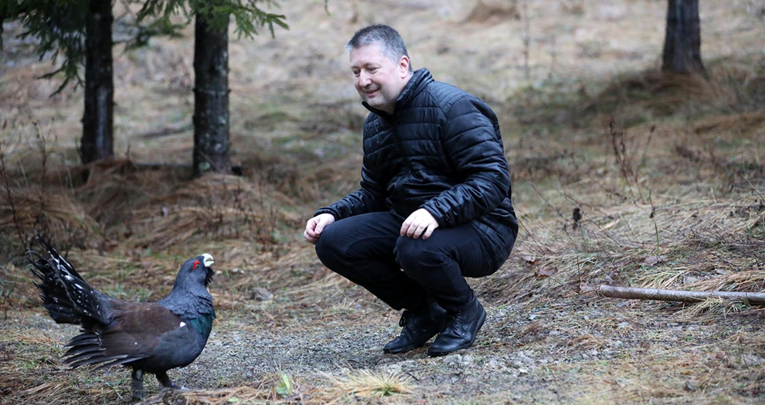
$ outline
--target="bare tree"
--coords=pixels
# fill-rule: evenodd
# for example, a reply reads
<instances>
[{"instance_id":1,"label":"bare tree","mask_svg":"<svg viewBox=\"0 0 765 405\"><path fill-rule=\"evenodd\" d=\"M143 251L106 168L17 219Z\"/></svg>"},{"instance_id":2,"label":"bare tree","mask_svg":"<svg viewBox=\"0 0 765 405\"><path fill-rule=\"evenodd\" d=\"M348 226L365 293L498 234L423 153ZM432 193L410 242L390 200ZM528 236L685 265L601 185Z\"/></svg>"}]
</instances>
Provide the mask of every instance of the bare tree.
<instances>
[{"instance_id":1,"label":"bare tree","mask_svg":"<svg viewBox=\"0 0 765 405\"><path fill-rule=\"evenodd\" d=\"M112 24L114 20L111 0L82 0L65 2L41 0L20 0L18 1L0 1L0 25L7 20L17 20L24 25L25 31L18 36L23 38L30 36L37 38L35 48L41 59L50 53L53 57L53 64L58 67L41 78L50 78L57 75L63 76L63 82L54 94L61 92L73 80L77 86L85 85L83 124L83 132L80 149L82 162L86 163L113 156L113 98L114 90L112 72ZM84 63L85 69L85 81L80 77L80 70ZM63 56L61 65L57 65L56 61L59 56Z\"/></svg>"},{"instance_id":2,"label":"bare tree","mask_svg":"<svg viewBox=\"0 0 765 405\"><path fill-rule=\"evenodd\" d=\"M262 4L276 6L275 2L259 0L146 0L138 15L139 22L149 17L159 17L151 26L162 27L164 32L175 32L191 21L189 17L185 23L175 24L171 17L181 15L195 18L195 53L194 58L195 86L193 171L195 178L208 171L223 173L230 173L232 169L230 163L229 109L228 66L228 33L229 21L233 19L239 36L251 37L258 34L257 28L267 27L274 37L274 25L288 29L284 15L269 13L260 8Z\"/></svg>"},{"instance_id":3,"label":"bare tree","mask_svg":"<svg viewBox=\"0 0 765 405\"><path fill-rule=\"evenodd\" d=\"M101 0L91 0L88 5L88 13L86 17L85 54L85 89L83 122L83 133L80 150L82 162L85 164L113 156L113 118L114 92L112 46L112 28L113 18L111 1Z\"/></svg>"},{"instance_id":4,"label":"bare tree","mask_svg":"<svg viewBox=\"0 0 765 405\"><path fill-rule=\"evenodd\" d=\"M664 45L662 69L664 71L682 74L706 74L701 58L701 51L700 24L698 0L668 0L668 8L666 28L666 36Z\"/></svg>"},{"instance_id":5,"label":"bare tree","mask_svg":"<svg viewBox=\"0 0 765 405\"><path fill-rule=\"evenodd\" d=\"M228 42L227 25L222 29L214 29L209 23L207 14L197 13L195 25L195 42L194 65L195 76L194 132L194 143L193 160L194 176L198 176L207 171L230 173L230 152L228 93Z\"/></svg>"}]
</instances>

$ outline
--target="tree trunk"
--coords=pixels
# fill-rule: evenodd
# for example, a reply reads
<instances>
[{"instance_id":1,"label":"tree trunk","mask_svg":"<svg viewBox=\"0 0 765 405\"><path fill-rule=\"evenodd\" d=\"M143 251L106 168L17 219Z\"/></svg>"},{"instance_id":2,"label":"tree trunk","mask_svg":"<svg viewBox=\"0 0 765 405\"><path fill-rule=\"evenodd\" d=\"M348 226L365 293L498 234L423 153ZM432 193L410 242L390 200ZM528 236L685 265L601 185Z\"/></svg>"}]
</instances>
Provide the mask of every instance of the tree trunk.
<instances>
[{"instance_id":1,"label":"tree trunk","mask_svg":"<svg viewBox=\"0 0 765 405\"><path fill-rule=\"evenodd\" d=\"M666 28L666 35L663 53L663 59L662 70L682 74L706 74L701 58L701 52L700 25L698 0L669 0Z\"/></svg>"},{"instance_id":2,"label":"tree trunk","mask_svg":"<svg viewBox=\"0 0 765 405\"><path fill-rule=\"evenodd\" d=\"M83 134L81 142L81 157L84 164L113 156L113 100L114 92L112 58L112 28L113 18L110 0L90 0L86 24L86 49L85 88L83 124Z\"/></svg>"},{"instance_id":3,"label":"tree trunk","mask_svg":"<svg viewBox=\"0 0 765 405\"><path fill-rule=\"evenodd\" d=\"M3 40L2 35L4 30L3 27L3 22L6 18L5 10L4 9L0 9L0 50L4 49L3 48Z\"/></svg>"},{"instance_id":4,"label":"tree trunk","mask_svg":"<svg viewBox=\"0 0 765 405\"><path fill-rule=\"evenodd\" d=\"M205 16L197 14L196 18L195 31L195 48L194 61L195 81L194 138L193 165L194 176L196 177L207 171L226 173L231 173L230 160L229 114L228 103L228 42L227 31L219 32L210 27Z\"/></svg>"}]
</instances>

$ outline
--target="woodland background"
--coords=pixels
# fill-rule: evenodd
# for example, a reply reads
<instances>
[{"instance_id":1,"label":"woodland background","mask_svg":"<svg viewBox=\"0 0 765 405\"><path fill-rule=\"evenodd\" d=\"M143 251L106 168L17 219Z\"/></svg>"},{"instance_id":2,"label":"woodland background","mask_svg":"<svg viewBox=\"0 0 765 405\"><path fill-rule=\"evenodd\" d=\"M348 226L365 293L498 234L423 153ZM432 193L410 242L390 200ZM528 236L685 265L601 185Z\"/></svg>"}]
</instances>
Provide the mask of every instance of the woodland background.
<instances>
[{"instance_id":1,"label":"woodland background","mask_svg":"<svg viewBox=\"0 0 765 405\"><path fill-rule=\"evenodd\" d=\"M217 274L211 288L219 315L206 349L194 364L169 375L190 390L167 392L149 382L147 403L421 403L425 404L564 403L671 403L724 404L761 403L765 397L765 337L762 308L742 301L708 300L694 305L608 299L596 294L598 284L706 291L764 291L765 279L765 4L761 0L703 1L699 3L702 71L682 75L662 70L668 0L533 0L289 1L257 3L267 12L283 16L290 29L257 27L259 35L238 37L234 20L228 32L228 106L231 173L195 172L194 24L176 28L177 37L152 36L133 49L118 40L113 49L113 156L84 163L81 154L85 89L69 83L53 96L64 78L37 79L63 64L48 51L39 59L36 37L19 38L24 24L10 18L3 23L0 90L0 403L129 403L129 372L118 369L97 372L63 367L60 357L77 328L53 324L41 307L22 253L34 234L43 232L66 254L87 281L105 293L129 300L158 300L169 291L180 263L205 251L215 256ZM314 210L357 188L361 161L361 127L366 114L353 87L345 44L355 30L374 22L394 25L406 40L414 68L428 67L435 79L456 85L486 100L500 118L521 231L512 257L495 276L471 281L490 316L473 348L442 358L429 358L424 348L400 356L382 355L382 345L398 333L398 315L365 292L323 267L300 234ZM142 4L118 1L111 7L116 21L135 21ZM128 38L137 31L115 23L114 38Z\"/></svg>"}]
</instances>

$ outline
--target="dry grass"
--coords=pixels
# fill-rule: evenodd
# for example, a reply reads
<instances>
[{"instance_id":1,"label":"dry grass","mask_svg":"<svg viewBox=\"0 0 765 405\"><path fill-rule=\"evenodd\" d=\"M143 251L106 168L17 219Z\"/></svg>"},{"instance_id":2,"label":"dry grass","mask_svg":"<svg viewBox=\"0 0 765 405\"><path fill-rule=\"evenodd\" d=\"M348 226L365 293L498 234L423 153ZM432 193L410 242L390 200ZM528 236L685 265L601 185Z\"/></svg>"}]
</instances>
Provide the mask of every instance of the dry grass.
<instances>
[{"instance_id":1,"label":"dry grass","mask_svg":"<svg viewBox=\"0 0 765 405\"><path fill-rule=\"evenodd\" d=\"M140 402L141 405L177 404L194 405L220 405L236 403L247 404L274 404L291 403L271 400L270 391L256 389L251 387L241 386L242 387L214 390L199 390L191 391L169 390Z\"/></svg>"},{"instance_id":2,"label":"dry grass","mask_svg":"<svg viewBox=\"0 0 765 405\"><path fill-rule=\"evenodd\" d=\"M402 375L385 371L353 370L342 376L337 376L325 375L333 387L328 394L331 400L326 403L333 404L337 404L347 402L355 397L366 398L397 396L405 396L397 399L406 403L406 396L412 393L417 389L412 383L410 378Z\"/></svg>"},{"instance_id":3,"label":"dry grass","mask_svg":"<svg viewBox=\"0 0 765 405\"><path fill-rule=\"evenodd\" d=\"M0 195L0 227L7 230L8 234L7 239L16 241L20 238L28 242L33 235L40 234L57 241L62 248L67 249L74 246L81 248L92 246L89 242L99 241L100 227L94 219L87 214L83 206L74 200L69 193L59 193L39 190L35 187L23 188L14 187L8 189Z\"/></svg>"},{"instance_id":4,"label":"dry grass","mask_svg":"<svg viewBox=\"0 0 765 405\"><path fill-rule=\"evenodd\" d=\"M141 402L141 405L165 404L174 403L208 405L218 405L235 403L254 404L338 404L350 401L367 402L380 398L387 399L385 403L406 403L408 397L416 388L409 379L400 375L386 372L362 371L352 371L341 377L330 375L322 376L330 386L313 386L298 387L287 374L276 374L263 380L258 388L243 386L213 390L170 391L166 390ZM44 385L28 391L45 392L49 395L52 389L61 389L61 387Z\"/></svg>"}]
</instances>

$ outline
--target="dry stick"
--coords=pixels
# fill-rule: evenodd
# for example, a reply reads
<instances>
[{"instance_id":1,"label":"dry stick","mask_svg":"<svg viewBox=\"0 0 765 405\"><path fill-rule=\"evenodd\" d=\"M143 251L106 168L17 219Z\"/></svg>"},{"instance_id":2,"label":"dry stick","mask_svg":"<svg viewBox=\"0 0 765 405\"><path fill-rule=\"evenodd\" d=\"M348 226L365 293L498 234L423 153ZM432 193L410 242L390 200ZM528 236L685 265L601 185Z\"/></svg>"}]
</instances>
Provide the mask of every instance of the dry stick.
<instances>
[{"instance_id":1,"label":"dry stick","mask_svg":"<svg viewBox=\"0 0 765 405\"><path fill-rule=\"evenodd\" d=\"M530 88L530 68L529 64L530 56L530 25L528 9L528 0L524 0L522 4L522 10L523 8L522 17L522 31L521 38L523 42L524 69L525 81L526 86Z\"/></svg>"},{"instance_id":2,"label":"dry stick","mask_svg":"<svg viewBox=\"0 0 765 405\"><path fill-rule=\"evenodd\" d=\"M760 198L761 202L765 202L765 198L759 191L748 179L743 172L743 170L739 169L740 174L753 190Z\"/></svg>"},{"instance_id":3,"label":"dry stick","mask_svg":"<svg viewBox=\"0 0 765 405\"><path fill-rule=\"evenodd\" d=\"M525 225L525 221L518 219L519 226L524 229L527 235L535 242L537 246L546 249L549 253L554 253L554 251L545 245L539 242L536 238L535 234Z\"/></svg>"},{"instance_id":4,"label":"dry stick","mask_svg":"<svg viewBox=\"0 0 765 405\"><path fill-rule=\"evenodd\" d=\"M711 298L741 299L746 300L752 305L765 305L765 293L743 292L719 291L693 291L671 290L641 288L629 287L620 287L604 285L600 285L598 291L602 296L613 298L671 301L692 302L699 302Z\"/></svg>"},{"instance_id":5,"label":"dry stick","mask_svg":"<svg viewBox=\"0 0 765 405\"><path fill-rule=\"evenodd\" d=\"M529 182L529 184L549 208L553 213L560 217L564 224L567 222L567 218L545 198L532 182ZM567 232L565 232L566 235L573 244L575 244L575 241L571 235Z\"/></svg>"},{"instance_id":6,"label":"dry stick","mask_svg":"<svg viewBox=\"0 0 765 405\"><path fill-rule=\"evenodd\" d=\"M7 171L5 161L5 149L4 144L0 143L0 172L2 173L2 177L4 181L3 185L6 192L9 203L11 209L13 221L20 240L22 246L26 246L26 240L18 219L17 215L17 211L15 206Z\"/></svg>"}]
</instances>

